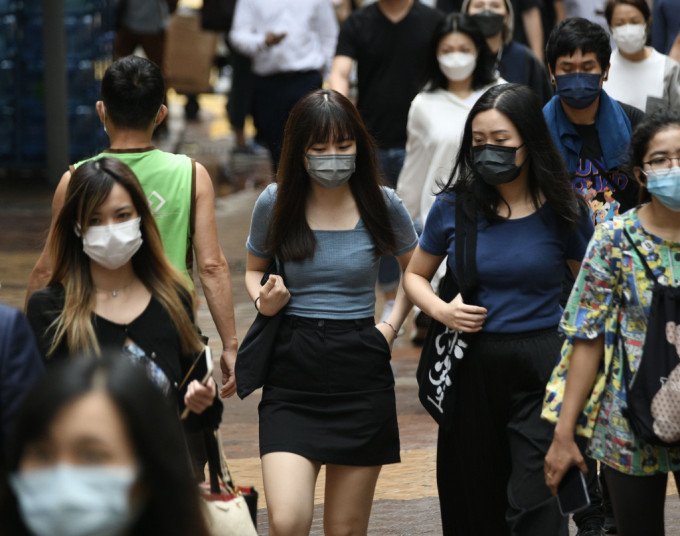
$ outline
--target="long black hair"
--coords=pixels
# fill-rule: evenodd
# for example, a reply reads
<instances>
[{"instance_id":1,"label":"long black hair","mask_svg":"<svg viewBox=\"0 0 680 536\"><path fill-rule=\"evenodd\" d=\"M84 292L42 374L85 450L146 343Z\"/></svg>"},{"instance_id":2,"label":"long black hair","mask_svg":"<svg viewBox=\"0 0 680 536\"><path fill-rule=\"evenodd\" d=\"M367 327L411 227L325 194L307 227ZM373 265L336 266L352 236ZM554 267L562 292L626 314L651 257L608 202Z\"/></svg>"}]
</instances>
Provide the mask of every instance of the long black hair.
<instances>
[{"instance_id":1,"label":"long black hair","mask_svg":"<svg viewBox=\"0 0 680 536\"><path fill-rule=\"evenodd\" d=\"M385 197L380 187L382 182L376 158L377 148L354 105L340 93L330 90L316 90L306 95L293 107L286 124L281 158L277 174L278 192L265 243L268 254L283 260L299 261L313 256L316 248L316 239L306 220L305 208L311 187L310 178L304 166L304 158L309 148L315 143L326 143L330 141L356 140L356 170L348 182L363 222L371 236L378 254L383 254L395 250L396 240L391 225Z\"/></svg>"},{"instance_id":2,"label":"long black hair","mask_svg":"<svg viewBox=\"0 0 680 536\"><path fill-rule=\"evenodd\" d=\"M46 437L52 422L63 409L83 396L98 390L108 395L122 416L140 467L140 480L143 486L144 502L139 516L129 531L130 536L145 536L151 534L182 536L193 535L208 536L200 507L198 489L192 475L181 427L172 407L139 367L134 365L119 352L107 351L100 358L91 354L72 358L51 365L49 371L27 396L16 418L13 440L10 445L7 466L8 472L17 471L26 446ZM0 484L0 517L3 527L3 533L9 536L29 534L18 511L17 501L6 480Z\"/></svg>"},{"instance_id":3,"label":"long black hair","mask_svg":"<svg viewBox=\"0 0 680 536\"><path fill-rule=\"evenodd\" d=\"M468 36L474 43L477 53L476 65L472 79L472 88L477 90L491 83L497 79L495 67L495 56L489 48L483 35L474 19L470 16L459 13L452 13L443 18L437 26L431 40L423 88L425 90L448 89L448 80L440 68L437 56L438 48L442 39L452 33L462 33Z\"/></svg>"},{"instance_id":4,"label":"long black hair","mask_svg":"<svg viewBox=\"0 0 680 536\"><path fill-rule=\"evenodd\" d=\"M471 217L475 210L480 213L490 222L503 220L498 214L499 205L506 202L495 188L487 184L473 172L472 122L479 113L494 109L506 116L515 126L527 150L528 185L533 204L537 209L540 205L540 195L544 196L556 215L559 227L567 229L573 228L586 209L584 200L572 189L569 173L547 127L538 98L532 89L522 84L503 84L492 87L483 94L471 109L465 124L460 149L452 172L442 191L457 191L468 198L464 206Z\"/></svg>"}]
</instances>

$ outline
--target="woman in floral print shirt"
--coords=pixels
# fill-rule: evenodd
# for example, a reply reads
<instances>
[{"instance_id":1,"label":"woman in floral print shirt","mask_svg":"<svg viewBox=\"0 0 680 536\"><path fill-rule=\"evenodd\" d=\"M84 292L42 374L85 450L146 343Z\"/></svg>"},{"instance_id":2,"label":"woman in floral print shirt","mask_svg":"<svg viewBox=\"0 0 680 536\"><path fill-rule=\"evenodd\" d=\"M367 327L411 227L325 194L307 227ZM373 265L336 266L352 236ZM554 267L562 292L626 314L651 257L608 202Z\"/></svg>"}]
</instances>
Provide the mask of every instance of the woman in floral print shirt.
<instances>
[{"instance_id":1,"label":"woman in floral print shirt","mask_svg":"<svg viewBox=\"0 0 680 536\"><path fill-rule=\"evenodd\" d=\"M642 262L625 235L624 229L647 262L660 284L677 287L680 280L680 115L663 111L649 117L639 125L631 140L633 170L640 183L650 191L652 201L597 227L560 325L568 340L563 349L562 359L554 371L545 401L543 417L549 420L558 418L553 441L545 460L545 481L554 494L566 470L574 464L585 472L585 463L574 440L574 433L590 437L588 454L601 462L609 488L620 535L642 534L649 536L664 534L663 512L668 472L674 472L677 483L680 476L680 447L668 448L649 444L635 434L626 416L627 398L623 367L629 367L632 375L637 371L644 344L654 282L648 279Z\"/></svg>"}]
</instances>

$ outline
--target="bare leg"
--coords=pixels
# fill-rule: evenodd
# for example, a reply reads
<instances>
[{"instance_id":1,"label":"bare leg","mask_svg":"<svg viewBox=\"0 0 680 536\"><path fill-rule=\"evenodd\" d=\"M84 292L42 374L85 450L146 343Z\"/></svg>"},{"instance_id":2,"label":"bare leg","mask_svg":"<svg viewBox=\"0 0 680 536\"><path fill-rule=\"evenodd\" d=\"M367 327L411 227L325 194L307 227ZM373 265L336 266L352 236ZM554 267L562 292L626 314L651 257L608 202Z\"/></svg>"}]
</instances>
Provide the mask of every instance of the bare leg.
<instances>
[{"instance_id":1,"label":"bare leg","mask_svg":"<svg viewBox=\"0 0 680 536\"><path fill-rule=\"evenodd\" d=\"M324 530L326 536L366 536L376 483L382 466L359 466L327 465L324 513Z\"/></svg>"},{"instance_id":2,"label":"bare leg","mask_svg":"<svg viewBox=\"0 0 680 536\"><path fill-rule=\"evenodd\" d=\"M276 452L263 455L261 459L264 485L270 528L270 536L298 536L309 534L312 522L314 503L314 488L321 464L292 453L282 452Z\"/></svg>"}]
</instances>

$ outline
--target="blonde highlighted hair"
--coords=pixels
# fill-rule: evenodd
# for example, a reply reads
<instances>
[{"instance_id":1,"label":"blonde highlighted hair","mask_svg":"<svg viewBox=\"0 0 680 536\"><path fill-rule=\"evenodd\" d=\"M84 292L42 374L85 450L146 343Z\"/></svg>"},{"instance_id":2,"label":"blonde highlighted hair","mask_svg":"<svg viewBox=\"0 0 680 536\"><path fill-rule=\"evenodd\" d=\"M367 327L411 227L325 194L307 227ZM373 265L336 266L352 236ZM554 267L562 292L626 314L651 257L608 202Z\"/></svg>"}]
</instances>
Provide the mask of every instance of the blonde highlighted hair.
<instances>
[{"instance_id":1,"label":"blonde highlighted hair","mask_svg":"<svg viewBox=\"0 0 680 536\"><path fill-rule=\"evenodd\" d=\"M177 329L181 343L181 352L188 354L200 351L203 345L185 305L189 307L191 314L195 316L195 296L188 286L185 276L172 266L164 252L159 231L152 215L144 192L136 176L128 166L116 158L103 157L83 164L73 172L67 188L64 205L55 223L50 250L54 265L53 273L49 285L62 284L65 290L64 308L51 326L54 331L54 336L47 354L48 359L65 340L69 353L89 351L99 354L101 350L97 340L92 320L95 303L95 290L90 271L90 258L84 253L81 236L86 232L92 214L105 200L116 183L121 185L129 194L141 220L142 245L132 258L134 272L144 285L167 312ZM81 229L77 235L75 228L79 225Z\"/></svg>"}]
</instances>

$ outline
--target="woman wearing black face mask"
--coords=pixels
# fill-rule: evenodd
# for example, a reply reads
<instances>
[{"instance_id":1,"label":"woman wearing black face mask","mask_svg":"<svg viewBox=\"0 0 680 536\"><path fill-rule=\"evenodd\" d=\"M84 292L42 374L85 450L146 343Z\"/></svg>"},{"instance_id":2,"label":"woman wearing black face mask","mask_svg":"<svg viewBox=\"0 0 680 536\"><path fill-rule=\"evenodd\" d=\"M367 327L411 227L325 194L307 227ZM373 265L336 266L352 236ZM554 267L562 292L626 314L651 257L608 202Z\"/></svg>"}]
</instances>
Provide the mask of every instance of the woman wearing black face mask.
<instances>
[{"instance_id":1,"label":"woman wearing black face mask","mask_svg":"<svg viewBox=\"0 0 680 536\"><path fill-rule=\"evenodd\" d=\"M496 64L500 77L507 81L529 85L537 94L542 105L546 103L552 96L553 92L545 66L528 47L513 40L514 12L511 0L464 0L461 7L461 12L473 17L487 40L487 44L497 58Z\"/></svg>"},{"instance_id":2,"label":"woman wearing black face mask","mask_svg":"<svg viewBox=\"0 0 680 536\"><path fill-rule=\"evenodd\" d=\"M468 334L468 351L459 367L454 384L454 409L449 427L439 431L437 472L444 534L481 534L566 535L567 525L543 480L543 458L552 438L552 427L539 419L545 386L559 353L562 341L556 329L562 312L559 302L565 263L577 271L593 228L582 200L571 190L567 171L550 137L537 98L529 88L515 83L491 87L477 102L468 116L455 166L449 180L430 211L418 246L406 272L404 284L408 297L426 313L451 328ZM451 303L443 302L432 290L428 281L441 261L448 255L449 269L455 274L456 200L460 195L466 218L477 221L478 233L475 260L478 277L474 303L464 303L459 293Z\"/></svg>"}]
</instances>

